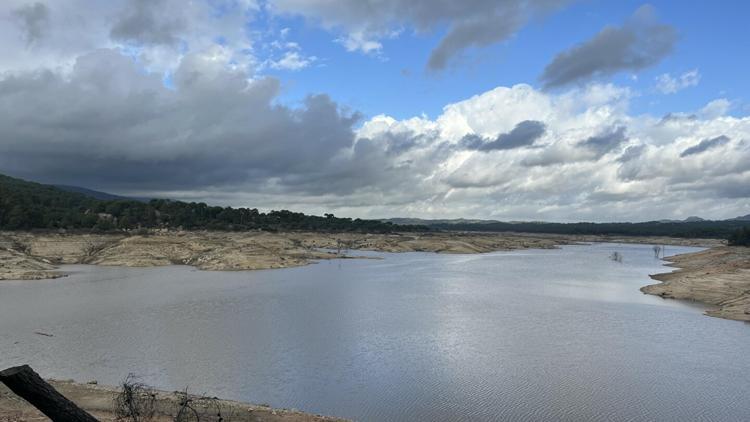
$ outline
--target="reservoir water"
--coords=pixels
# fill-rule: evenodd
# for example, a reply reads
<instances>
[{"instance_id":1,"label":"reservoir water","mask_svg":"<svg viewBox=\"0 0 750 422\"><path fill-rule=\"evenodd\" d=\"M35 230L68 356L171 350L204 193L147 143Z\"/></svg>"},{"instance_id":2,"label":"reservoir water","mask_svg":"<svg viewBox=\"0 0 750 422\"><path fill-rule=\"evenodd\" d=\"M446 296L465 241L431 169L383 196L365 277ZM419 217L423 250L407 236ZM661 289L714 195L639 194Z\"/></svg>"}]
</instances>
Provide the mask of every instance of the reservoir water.
<instances>
[{"instance_id":1,"label":"reservoir water","mask_svg":"<svg viewBox=\"0 0 750 422\"><path fill-rule=\"evenodd\" d=\"M245 272L206 272L187 267L139 268L64 266L70 277L53 280L0 283L0 367L28 363L44 376L117 385L129 372L140 376L143 382L166 390L187 389L192 392L367 421L616 420L641 421L744 421L750 419L750 325L704 316L700 305L645 296L637 289L652 282L647 274L669 271L645 245L594 244L551 250L529 250L476 255L402 254L367 253L378 258L325 261L299 268ZM668 255L697 249L667 246ZM621 264L608 258L615 250L624 256Z\"/></svg>"}]
</instances>

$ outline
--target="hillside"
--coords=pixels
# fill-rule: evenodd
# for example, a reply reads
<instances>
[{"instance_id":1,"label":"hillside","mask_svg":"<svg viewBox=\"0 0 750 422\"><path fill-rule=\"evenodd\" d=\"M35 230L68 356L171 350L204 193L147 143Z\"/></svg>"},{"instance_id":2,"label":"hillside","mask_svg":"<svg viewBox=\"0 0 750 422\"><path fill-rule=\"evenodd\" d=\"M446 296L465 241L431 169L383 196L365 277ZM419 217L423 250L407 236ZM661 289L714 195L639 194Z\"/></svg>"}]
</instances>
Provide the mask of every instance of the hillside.
<instances>
[{"instance_id":1,"label":"hillside","mask_svg":"<svg viewBox=\"0 0 750 422\"><path fill-rule=\"evenodd\" d=\"M339 218L330 213L323 216L312 216L286 210L264 213L254 209L211 206L204 203L185 202L159 199L146 202L130 199L103 200L78 192L72 192L51 186L0 175L0 229L9 230L52 229L91 229L105 231L120 229L159 228L180 228L188 230L198 230L202 229L239 231L246 230L290 230L386 233L396 230L423 231L428 229L423 226L399 226L374 220Z\"/></svg>"},{"instance_id":2,"label":"hillside","mask_svg":"<svg viewBox=\"0 0 750 422\"><path fill-rule=\"evenodd\" d=\"M191 230L289 230L383 233L398 231L419 231L436 230L488 232L513 232L576 235L655 236L693 238L726 238L749 223L742 217L730 220L714 221L692 218L682 221L667 220L635 223L587 223L503 222L492 220L436 220L408 219L370 220L339 218L331 214L312 216L286 210L261 212L256 209L212 206L202 203L157 199L146 202L135 199L100 199L86 192L96 192L81 188L68 190L0 175L0 230L55 229L78 229L107 231L122 229L155 228L179 228Z\"/></svg>"},{"instance_id":3,"label":"hillside","mask_svg":"<svg viewBox=\"0 0 750 422\"><path fill-rule=\"evenodd\" d=\"M599 236L655 236L689 238L706 238L725 239L729 237L739 229L750 225L750 215L733 219L713 221L697 217L689 217L683 220L663 220L633 223L625 222L601 223L582 222L578 223L556 223L529 221L525 222L505 222L494 220L473 220L467 219L435 220L412 218L392 218L384 221L400 224L404 223L424 225L436 230L464 231L473 232L503 232L549 234Z\"/></svg>"},{"instance_id":4,"label":"hillside","mask_svg":"<svg viewBox=\"0 0 750 422\"><path fill-rule=\"evenodd\" d=\"M137 200L143 202L148 202L148 200L140 198L133 198L121 196L76 186L64 185L52 185L53 187L69 192L80 193L95 199L104 200Z\"/></svg>"},{"instance_id":5,"label":"hillside","mask_svg":"<svg viewBox=\"0 0 750 422\"><path fill-rule=\"evenodd\" d=\"M749 224L748 222L739 220L730 220L712 221L706 220L704 221L667 222L611 223L591 223L587 222L575 223L509 223L505 222L474 224L454 224L450 225L438 224L428 226L437 229L446 229L464 231L540 233L577 235L609 235L632 236L658 236L692 238L727 238L738 229Z\"/></svg>"}]
</instances>

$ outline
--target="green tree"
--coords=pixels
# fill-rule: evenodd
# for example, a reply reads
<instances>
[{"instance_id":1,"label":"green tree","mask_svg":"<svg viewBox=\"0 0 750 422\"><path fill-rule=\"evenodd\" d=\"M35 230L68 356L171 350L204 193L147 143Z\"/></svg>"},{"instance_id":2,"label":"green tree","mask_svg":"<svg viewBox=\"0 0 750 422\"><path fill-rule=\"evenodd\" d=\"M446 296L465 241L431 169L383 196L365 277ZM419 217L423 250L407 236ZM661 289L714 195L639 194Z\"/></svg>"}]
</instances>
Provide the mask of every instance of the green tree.
<instances>
[{"instance_id":1,"label":"green tree","mask_svg":"<svg viewBox=\"0 0 750 422\"><path fill-rule=\"evenodd\" d=\"M730 235L728 239L728 244L731 246L750 246L750 227L745 226L737 230Z\"/></svg>"}]
</instances>

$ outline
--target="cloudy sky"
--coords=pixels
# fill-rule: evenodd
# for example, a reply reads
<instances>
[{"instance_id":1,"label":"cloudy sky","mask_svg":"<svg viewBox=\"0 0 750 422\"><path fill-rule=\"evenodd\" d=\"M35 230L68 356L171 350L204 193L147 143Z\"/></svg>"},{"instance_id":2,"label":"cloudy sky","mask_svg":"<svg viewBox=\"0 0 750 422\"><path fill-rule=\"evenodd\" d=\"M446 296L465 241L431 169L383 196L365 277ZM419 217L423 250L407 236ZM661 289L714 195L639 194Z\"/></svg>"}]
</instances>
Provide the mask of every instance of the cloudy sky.
<instances>
[{"instance_id":1,"label":"cloudy sky","mask_svg":"<svg viewBox=\"0 0 750 422\"><path fill-rule=\"evenodd\" d=\"M282 208L355 217L489 218L507 220L590 221L637 221L697 215L717 219L750 214L750 58L747 54L749 2L741 1L694 2L688 8L683 1L508 0L2 0L0 16L0 173L42 182L77 185L127 195L165 197L268 210Z\"/></svg>"}]
</instances>

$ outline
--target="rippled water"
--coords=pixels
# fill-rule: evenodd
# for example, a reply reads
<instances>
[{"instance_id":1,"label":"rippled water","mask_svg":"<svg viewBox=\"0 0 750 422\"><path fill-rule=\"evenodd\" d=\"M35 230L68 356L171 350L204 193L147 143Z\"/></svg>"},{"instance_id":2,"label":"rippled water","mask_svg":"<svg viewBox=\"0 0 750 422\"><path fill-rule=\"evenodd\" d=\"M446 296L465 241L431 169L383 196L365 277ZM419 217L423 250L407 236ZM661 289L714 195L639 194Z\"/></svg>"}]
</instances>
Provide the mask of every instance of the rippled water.
<instances>
[{"instance_id":1,"label":"rippled water","mask_svg":"<svg viewBox=\"0 0 750 422\"><path fill-rule=\"evenodd\" d=\"M638 288L651 282L646 274L669 270L656 261L649 246L599 244L551 250L521 251L479 255L371 254L385 259L327 261L301 268L248 272L204 272L185 267L139 269L80 266L64 267L72 276L61 280L0 283L0 365L28 363L46 376L117 384L129 371L141 375L145 382L166 389L188 388L194 392L363 420L633 420L699 420L736 421L750 419L750 325L702 316L702 307L640 294ZM613 250L623 253L622 264L607 259ZM692 249L667 247L668 254ZM50 332L54 337L37 336L34 331Z\"/></svg>"}]
</instances>

